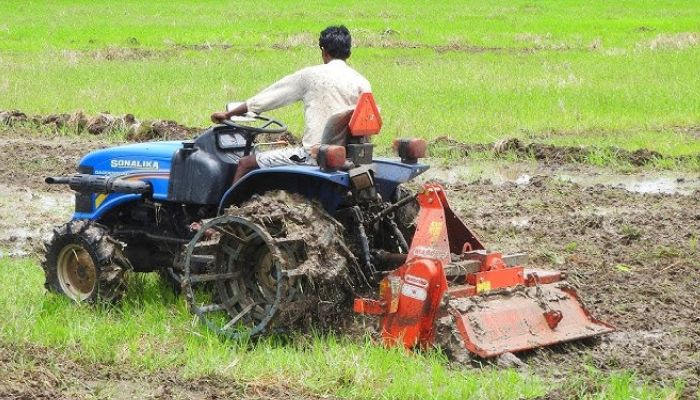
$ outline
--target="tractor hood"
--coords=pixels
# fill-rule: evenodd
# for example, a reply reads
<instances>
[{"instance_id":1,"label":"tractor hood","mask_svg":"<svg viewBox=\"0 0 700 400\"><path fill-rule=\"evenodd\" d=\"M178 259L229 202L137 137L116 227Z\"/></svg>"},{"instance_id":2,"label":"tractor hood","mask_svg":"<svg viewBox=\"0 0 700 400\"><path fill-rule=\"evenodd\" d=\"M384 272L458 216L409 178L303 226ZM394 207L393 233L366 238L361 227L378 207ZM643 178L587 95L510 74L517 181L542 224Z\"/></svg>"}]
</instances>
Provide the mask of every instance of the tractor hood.
<instances>
[{"instance_id":1,"label":"tractor hood","mask_svg":"<svg viewBox=\"0 0 700 400\"><path fill-rule=\"evenodd\" d=\"M182 141L167 141L163 142L154 142L131 144L94 151L85 156L79 163L78 168L79 172L99 175L133 173L169 172L173 154L182 146Z\"/></svg>"}]
</instances>

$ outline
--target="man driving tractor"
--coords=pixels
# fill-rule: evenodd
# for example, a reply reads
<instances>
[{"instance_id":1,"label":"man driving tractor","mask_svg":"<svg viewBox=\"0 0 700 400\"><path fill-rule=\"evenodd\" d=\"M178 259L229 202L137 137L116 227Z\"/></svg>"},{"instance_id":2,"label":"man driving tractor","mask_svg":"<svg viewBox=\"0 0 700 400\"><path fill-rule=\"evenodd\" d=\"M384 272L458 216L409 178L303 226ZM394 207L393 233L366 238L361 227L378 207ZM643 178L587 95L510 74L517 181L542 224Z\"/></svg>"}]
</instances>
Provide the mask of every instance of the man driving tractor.
<instances>
[{"instance_id":1,"label":"man driving tractor","mask_svg":"<svg viewBox=\"0 0 700 400\"><path fill-rule=\"evenodd\" d=\"M233 179L234 183L249 172L258 168L266 168L285 165L316 165L316 161L312 153L315 147L321 144L324 128L333 115L354 107L363 92L371 92L370 82L345 63L351 53L351 35L347 28L342 26L328 26L320 33L319 42L323 64L305 68L283 78L265 89L256 95L227 112L216 112L211 115L212 122L219 123L236 115L242 115L248 112L260 113L282 107L297 101L303 101L305 126L302 141L302 147L291 147L263 152L241 158Z\"/></svg>"}]
</instances>

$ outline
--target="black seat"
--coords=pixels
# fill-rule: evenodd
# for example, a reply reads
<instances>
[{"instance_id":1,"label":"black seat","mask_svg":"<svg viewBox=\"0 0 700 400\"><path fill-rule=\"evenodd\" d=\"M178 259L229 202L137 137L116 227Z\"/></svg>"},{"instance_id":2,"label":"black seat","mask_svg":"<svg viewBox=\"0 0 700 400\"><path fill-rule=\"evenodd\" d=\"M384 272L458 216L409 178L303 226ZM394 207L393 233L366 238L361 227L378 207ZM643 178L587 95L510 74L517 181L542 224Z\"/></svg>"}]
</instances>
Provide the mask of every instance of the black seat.
<instances>
[{"instance_id":1,"label":"black seat","mask_svg":"<svg viewBox=\"0 0 700 400\"><path fill-rule=\"evenodd\" d=\"M370 141L369 136L352 136L348 126L354 111L354 107L333 114L329 119L324 128L321 143L323 145L336 145L346 147L346 156L354 165L371 164L373 155L373 145Z\"/></svg>"}]
</instances>

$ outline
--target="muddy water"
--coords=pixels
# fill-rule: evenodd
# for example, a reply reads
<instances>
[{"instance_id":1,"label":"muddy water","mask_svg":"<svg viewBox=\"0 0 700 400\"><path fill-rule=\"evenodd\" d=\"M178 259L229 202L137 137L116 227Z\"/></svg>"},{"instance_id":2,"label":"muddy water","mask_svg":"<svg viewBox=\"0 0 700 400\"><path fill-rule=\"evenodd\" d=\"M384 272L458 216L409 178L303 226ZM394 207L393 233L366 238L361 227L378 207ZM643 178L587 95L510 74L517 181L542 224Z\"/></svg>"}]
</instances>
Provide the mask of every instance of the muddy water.
<instances>
[{"instance_id":1,"label":"muddy water","mask_svg":"<svg viewBox=\"0 0 700 400\"><path fill-rule=\"evenodd\" d=\"M10 184L0 183L0 256L27 256L41 248L42 239L53 226L68 220L72 212L73 202L73 194L67 191L61 192L43 192L17 186Z\"/></svg>"},{"instance_id":2,"label":"muddy water","mask_svg":"<svg viewBox=\"0 0 700 400\"><path fill-rule=\"evenodd\" d=\"M490 161L478 161L460 165L440 166L435 166L423 175L423 179L430 180L437 180L449 185L472 182L477 180L486 181L498 186L510 183L518 185L530 185L540 177L546 177L566 182L574 183L583 187L592 187L598 185L614 188L619 188L633 193L672 194L690 195L700 188L700 173L666 172L649 172L630 174L603 172L597 168L575 165L563 166L555 168L535 163L517 163L507 164Z\"/></svg>"},{"instance_id":3,"label":"muddy water","mask_svg":"<svg viewBox=\"0 0 700 400\"><path fill-rule=\"evenodd\" d=\"M688 174L672 175L665 173L660 173L656 174L632 175L600 174L588 174L576 175L560 174L556 176L562 180L575 183L586 187L600 185L623 189L632 192L639 193L692 195L696 190L700 190L700 176L695 176Z\"/></svg>"}]
</instances>

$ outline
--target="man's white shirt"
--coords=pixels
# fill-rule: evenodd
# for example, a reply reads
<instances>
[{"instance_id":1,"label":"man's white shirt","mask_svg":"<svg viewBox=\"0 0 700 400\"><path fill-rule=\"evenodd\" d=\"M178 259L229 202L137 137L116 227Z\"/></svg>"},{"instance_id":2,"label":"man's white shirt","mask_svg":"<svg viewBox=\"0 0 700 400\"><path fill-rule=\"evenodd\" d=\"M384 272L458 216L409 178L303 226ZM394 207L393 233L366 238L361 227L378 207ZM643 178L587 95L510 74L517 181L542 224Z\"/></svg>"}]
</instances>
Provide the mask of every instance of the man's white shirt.
<instances>
[{"instance_id":1,"label":"man's white shirt","mask_svg":"<svg viewBox=\"0 0 700 400\"><path fill-rule=\"evenodd\" d=\"M304 148L307 152L314 146L320 144L325 125L332 115L355 106L362 92L371 92L370 83L360 74L348 66L343 60L335 59L328 63L305 68L283 78L246 101L248 110L256 113L260 113L278 108L300 100L304 103L305 128L302 143Z\"/></svg>"}]
</instances>

